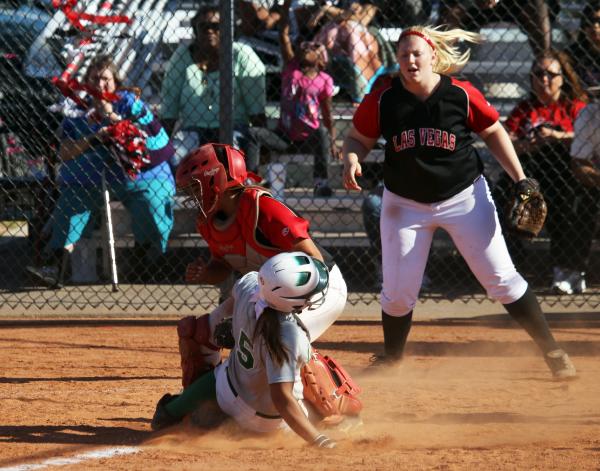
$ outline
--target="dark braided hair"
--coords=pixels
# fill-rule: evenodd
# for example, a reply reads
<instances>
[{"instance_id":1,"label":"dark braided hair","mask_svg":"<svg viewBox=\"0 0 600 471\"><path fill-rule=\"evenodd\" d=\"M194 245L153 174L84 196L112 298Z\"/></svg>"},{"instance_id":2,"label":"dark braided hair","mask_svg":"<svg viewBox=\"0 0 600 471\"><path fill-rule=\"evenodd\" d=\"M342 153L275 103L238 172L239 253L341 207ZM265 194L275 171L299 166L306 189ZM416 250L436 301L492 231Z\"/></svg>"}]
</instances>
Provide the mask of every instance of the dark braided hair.
<instances>
[{"instance_id":1,"label":"dark braided hair","mask_svg":"<svg viewBox=\"0 0 600 471\"><path fill-rule=\"evenodd\" d=\"M274 362L278 365L282 365L284 362L289 360L289 351L286 349L281 340L281 330L280 317L282 314L273 308L267 307L259 318L256 325L254 333L254 340L261 336L264 341L267 350Z\"/></svg>"}]
</instances>

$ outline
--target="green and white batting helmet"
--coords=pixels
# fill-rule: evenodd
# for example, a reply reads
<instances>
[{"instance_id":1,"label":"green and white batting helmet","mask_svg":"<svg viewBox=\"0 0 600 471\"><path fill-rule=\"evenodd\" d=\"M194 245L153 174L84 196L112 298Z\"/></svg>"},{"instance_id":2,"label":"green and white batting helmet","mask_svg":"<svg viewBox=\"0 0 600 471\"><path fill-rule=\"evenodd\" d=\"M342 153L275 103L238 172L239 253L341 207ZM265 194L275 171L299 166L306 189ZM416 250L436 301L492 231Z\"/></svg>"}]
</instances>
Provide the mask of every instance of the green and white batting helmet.
<instances>
[{"instance_id":1,"label":"green and white batting helmet","mask_svg":"<svg viewBox=\"0 0 600 471\"><path fill-rule=\"evenodd\" d=\"M321 261L301 252L284 252L274 256L266 261L259 270L259 281L260 297L272 308L283 313L298 312L307 307L316 307L324 302L329 282L329 273L327 267Z\"/></svg>"}]
</instances>

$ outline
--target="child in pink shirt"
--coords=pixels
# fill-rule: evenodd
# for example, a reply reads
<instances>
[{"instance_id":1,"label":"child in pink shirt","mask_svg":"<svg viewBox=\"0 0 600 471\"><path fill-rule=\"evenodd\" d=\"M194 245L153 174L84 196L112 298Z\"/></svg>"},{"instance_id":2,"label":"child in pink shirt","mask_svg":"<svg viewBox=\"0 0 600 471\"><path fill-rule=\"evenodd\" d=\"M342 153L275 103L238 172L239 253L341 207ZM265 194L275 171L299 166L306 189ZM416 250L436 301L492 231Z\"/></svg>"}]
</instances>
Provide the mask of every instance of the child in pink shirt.
<instances>
[{"instance_id":1,"label":"child in pink shirt","mask_svg":"<svg viewBox=\"0 0 600 471\"><path fill-rule=\"evenodd\" d=\"M306 41L299 42L296 48L293 47L289 35L289 27L288 14L290 1L286 0L282 11L280 37L282 54L285 65L282 73L281 106L280 120L277 130L273 132L265 128L250 128L251 139L247 146L246 156L249 163L258 161L261 145L277 152L300 152L311 153L315 155L314 171L315 196L331 196L332 192L328 183L328 167L332 155L339 159L339 152L335 143L335 131L331 114L331 98L333 94L333 78L323 70L328 62L325 47L317 43Z\"/></svg>"}]
</instances>

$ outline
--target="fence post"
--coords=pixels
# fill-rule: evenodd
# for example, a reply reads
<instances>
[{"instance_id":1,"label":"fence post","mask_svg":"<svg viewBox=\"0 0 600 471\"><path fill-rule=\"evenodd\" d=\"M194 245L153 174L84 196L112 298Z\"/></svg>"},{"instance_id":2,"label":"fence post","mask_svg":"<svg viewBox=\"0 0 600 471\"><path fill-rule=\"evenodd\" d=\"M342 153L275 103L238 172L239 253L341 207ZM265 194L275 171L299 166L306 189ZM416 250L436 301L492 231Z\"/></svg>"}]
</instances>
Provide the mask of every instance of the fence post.
<instances>
[{"instance_id":1,"label":"fence post","mask_svg":"<svg viewBox=\"0 0 600 471\"><path fill-rule=\"evenodd\" d=\"M221 88L220 93L219 107L220 111L219 120L220 124L219 137L221 143L233 144L233 59L234 7L233 0L222 0L220 4L220 59L219 63L220 83Z\"/></svg>"}]
</instances>

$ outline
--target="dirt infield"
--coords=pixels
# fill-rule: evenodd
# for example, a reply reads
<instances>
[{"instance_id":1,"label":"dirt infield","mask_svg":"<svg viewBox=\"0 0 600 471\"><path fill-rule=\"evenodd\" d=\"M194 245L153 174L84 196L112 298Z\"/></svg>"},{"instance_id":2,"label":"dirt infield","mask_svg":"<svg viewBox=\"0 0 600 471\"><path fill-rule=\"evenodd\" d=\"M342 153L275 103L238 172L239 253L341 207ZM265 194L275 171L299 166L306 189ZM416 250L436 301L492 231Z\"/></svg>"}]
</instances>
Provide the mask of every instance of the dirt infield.
<instances>
[{"instance_id":1,"label":"dirt infield","mask_svg":"<svg viewBox=\"0 0 600 471\"><path fill-rule=\"evenodd\" d=\"M0 377L0 470L61 469L161 470L224 469L273 470L357 469L374 470L420 469L448 470L461 469L557 469L600 470L600 365L596 357L600 351L600 319L590 317L590 321L553 323L555 334L571 353L581 378L567 383L552 382L544 364L525 334L510 324L478 320L417 322L410 335L407 360L396 370L376 370L368 365L371 354L380 350L381 330L375 323L347 323L333 326L317 343L318 349L339 359L363 386L364 426L350 432L330 431L340 442L336 450L323 451L307 448L301 440L284 434L259 438L246 435L230 423L206 435L186 424L159 434L150 432L149 422L156 402L165 391L177 392L180 384L174 321L131 320L0 322L0 349L2 353L2 373Z\"/></svg>"}]
</instances>

